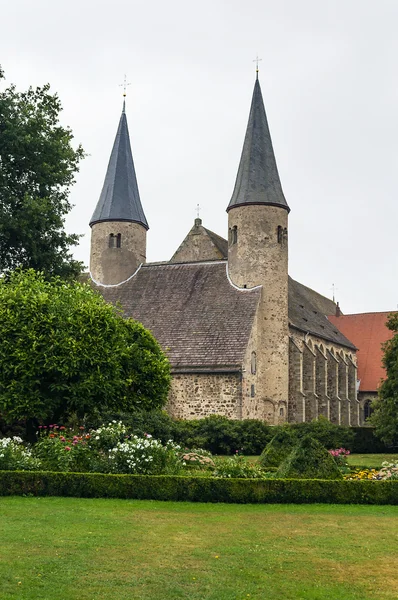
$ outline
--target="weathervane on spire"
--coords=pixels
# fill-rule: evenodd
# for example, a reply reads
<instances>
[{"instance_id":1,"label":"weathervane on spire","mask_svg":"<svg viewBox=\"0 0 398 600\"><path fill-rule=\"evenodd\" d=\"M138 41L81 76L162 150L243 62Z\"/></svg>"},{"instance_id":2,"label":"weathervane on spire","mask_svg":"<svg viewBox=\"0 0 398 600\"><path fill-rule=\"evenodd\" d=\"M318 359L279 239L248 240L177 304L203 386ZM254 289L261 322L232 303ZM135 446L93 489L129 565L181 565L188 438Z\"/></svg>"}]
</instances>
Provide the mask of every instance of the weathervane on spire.
<instances>
[{"instance_id":1,"label":"weathervane on spire","mask_svg":"<svg viewBox=\"0 0 398 600\"><path fill-rule=\"evenodd\" d=\"M123 87L123 96L124 100L123 101L123 112L125 112L125 100L126 96L127 86L131 85L131 83L129 82L127 82L127 78L125 73L124 78L124 80L122 84L119 84L119 87Z\"/></svg>"},{"instance_id":2,"label":"weathervane on spire","mask_svg":"<svg viewBox=\"0 0 398 600\"><path fill-rule=\"evenodd\" d=\"M252 61L256 63L256 78L258 79L259 66L259 62L263 60L262 59L258 57L258 55L255 57L257 58Z\"/></svg>"}]
</instances>

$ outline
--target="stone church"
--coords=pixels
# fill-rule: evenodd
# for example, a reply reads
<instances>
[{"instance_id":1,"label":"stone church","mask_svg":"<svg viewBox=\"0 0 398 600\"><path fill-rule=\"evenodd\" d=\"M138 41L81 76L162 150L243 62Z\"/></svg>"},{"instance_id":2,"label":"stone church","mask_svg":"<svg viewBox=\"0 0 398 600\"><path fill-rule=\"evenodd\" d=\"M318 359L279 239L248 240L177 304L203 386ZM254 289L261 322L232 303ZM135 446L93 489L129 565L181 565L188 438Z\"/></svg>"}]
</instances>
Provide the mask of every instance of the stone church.
<instances>
[{"instance_id":1,"label":"stone church","mask_svg":"<svg viewBox=\"0 0 398 600\"><path fill-rule=\"evenodd\" d=\"M139 321L154 334L169 358L173 375L167 410L174 417L191 419L218 413L234 419L256 418L272 423L312 421L322 415L334 423L356 426L360 421L360 406L357 397L357 370L356 347L327 317L340 312L335 303L288 277L288 218L290 210L281 186L258 76L255 82L248 123L234 189L228 207L228 240L205 228L199 217L169 262L146 263L146 240L148 225L139 194L124 105L101 194L90 223L92 229L90 271L93 284L109 303L120 302L126 315Z\"/></svg>"}]
</instances>

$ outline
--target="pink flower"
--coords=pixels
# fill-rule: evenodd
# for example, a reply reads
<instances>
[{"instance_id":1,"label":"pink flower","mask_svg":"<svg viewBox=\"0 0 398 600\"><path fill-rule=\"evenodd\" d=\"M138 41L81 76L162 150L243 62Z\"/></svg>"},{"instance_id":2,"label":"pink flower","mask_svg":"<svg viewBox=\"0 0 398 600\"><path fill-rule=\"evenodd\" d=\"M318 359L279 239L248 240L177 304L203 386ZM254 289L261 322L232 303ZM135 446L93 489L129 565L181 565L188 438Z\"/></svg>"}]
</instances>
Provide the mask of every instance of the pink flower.
<instances>
[{"instance_id":1,"label":"pink flower","mask_svg":"<svg viewBox=\"0 0 398 600\"><path fill-rule=\"evenodd\" d=\"M66 427L62 426L61 425L60 430L65 430L65 428Z\"/></svg>"},{"instance_id":2,"label":"pink flower","mask_svg":"<svg viewBox=\"0 0 398 600\"><path fill-rule=\"evenodd\" d=\"M80 430L84 430L85 428L82 426L79 427Z\"/></svg>"},{"instance_id":3,"label":"pink flower","mask_svg":"<svg viewBox=\"0 0 398 600\"><path fill-rule=\"evenodd\" d=\"M60 436L59 440L60 438L60 441L64 441L62 442L66 441L65 437L64 436Z\"/></svg>"},{"instance_id":4,"label":"pink flower","mask_svg":"<svg viewBox=\"0 0 398 600\"><path fill-rule=\"evenodd\" d=\"M68 446L66 446L65 449L66 451L70 451L72 449Z\"/></svg>"}]
</instances>

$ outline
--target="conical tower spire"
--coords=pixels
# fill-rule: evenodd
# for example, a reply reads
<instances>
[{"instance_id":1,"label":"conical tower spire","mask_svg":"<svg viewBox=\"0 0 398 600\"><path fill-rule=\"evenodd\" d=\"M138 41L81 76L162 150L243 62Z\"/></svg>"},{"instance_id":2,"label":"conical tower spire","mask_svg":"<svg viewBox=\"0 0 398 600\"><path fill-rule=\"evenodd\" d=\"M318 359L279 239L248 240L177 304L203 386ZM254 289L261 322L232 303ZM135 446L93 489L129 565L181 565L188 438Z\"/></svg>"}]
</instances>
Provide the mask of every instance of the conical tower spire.
<instances>
[{"instance_id":1,"label":"conical tower spire","mask_svg":"<svg viewBox=\"0 0 398 600\"><path fill-rule=\"evenodd\" d=\"M116 136L110 158L101 194L95 210L90 221L90 226L100 222L113 221L126 221L141 224L147 231L149 227L141 203L130 143L124 100L123 107Z\"/></svg>"},{"instance_id":2,"label":"conical tower spire","mask_svg":"<svg viewBox=\"0 0 398 600\"><path fill-rule=\"evenodd\" d=\"M258 75L256 71L256 78L248 123L240 162L235 185L231 200L227 208L227 212L236 206L261 204L282 207L290 211L284 196L279 176L265 110Z\"/></svg>"}]
</instances>

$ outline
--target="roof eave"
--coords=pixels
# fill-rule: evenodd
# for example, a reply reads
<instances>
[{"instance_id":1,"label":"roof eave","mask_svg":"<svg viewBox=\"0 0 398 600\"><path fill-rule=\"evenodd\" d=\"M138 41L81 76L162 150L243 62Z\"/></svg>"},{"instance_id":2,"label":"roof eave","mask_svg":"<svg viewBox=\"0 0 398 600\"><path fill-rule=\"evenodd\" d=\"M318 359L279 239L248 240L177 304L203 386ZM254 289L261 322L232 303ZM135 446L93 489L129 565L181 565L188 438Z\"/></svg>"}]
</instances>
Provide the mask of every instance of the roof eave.
<instances>
[{"instance_id":1,"label":"roof eave","mask_svg":"<svg viewBox=\"0 0 398 600\"><path fill-rule=\"evenodd\" d=\"M92 221L90 221L89 226L91 227L96 224L98 223L107 222L127 222L136 223L140 225L146 229L148 232L149 228L149 225L139 220L130 219L122 218L102 218Z\"/></svg>"},{"instance_id":2,"label":"roof eave","mask_svg":"<svg viewBox=\"0 0 398 600\"><path fill-rule=\"evenodd\" d=\"M284 209L289 213L291 209L290 208L286 203L286 205L281 203L274 202L240 202L242 203L237 203L231 204L227 207L226 211L227 213L232 209L237 207L253 205L273 206Z\"/></svg>"}]
</instances>

